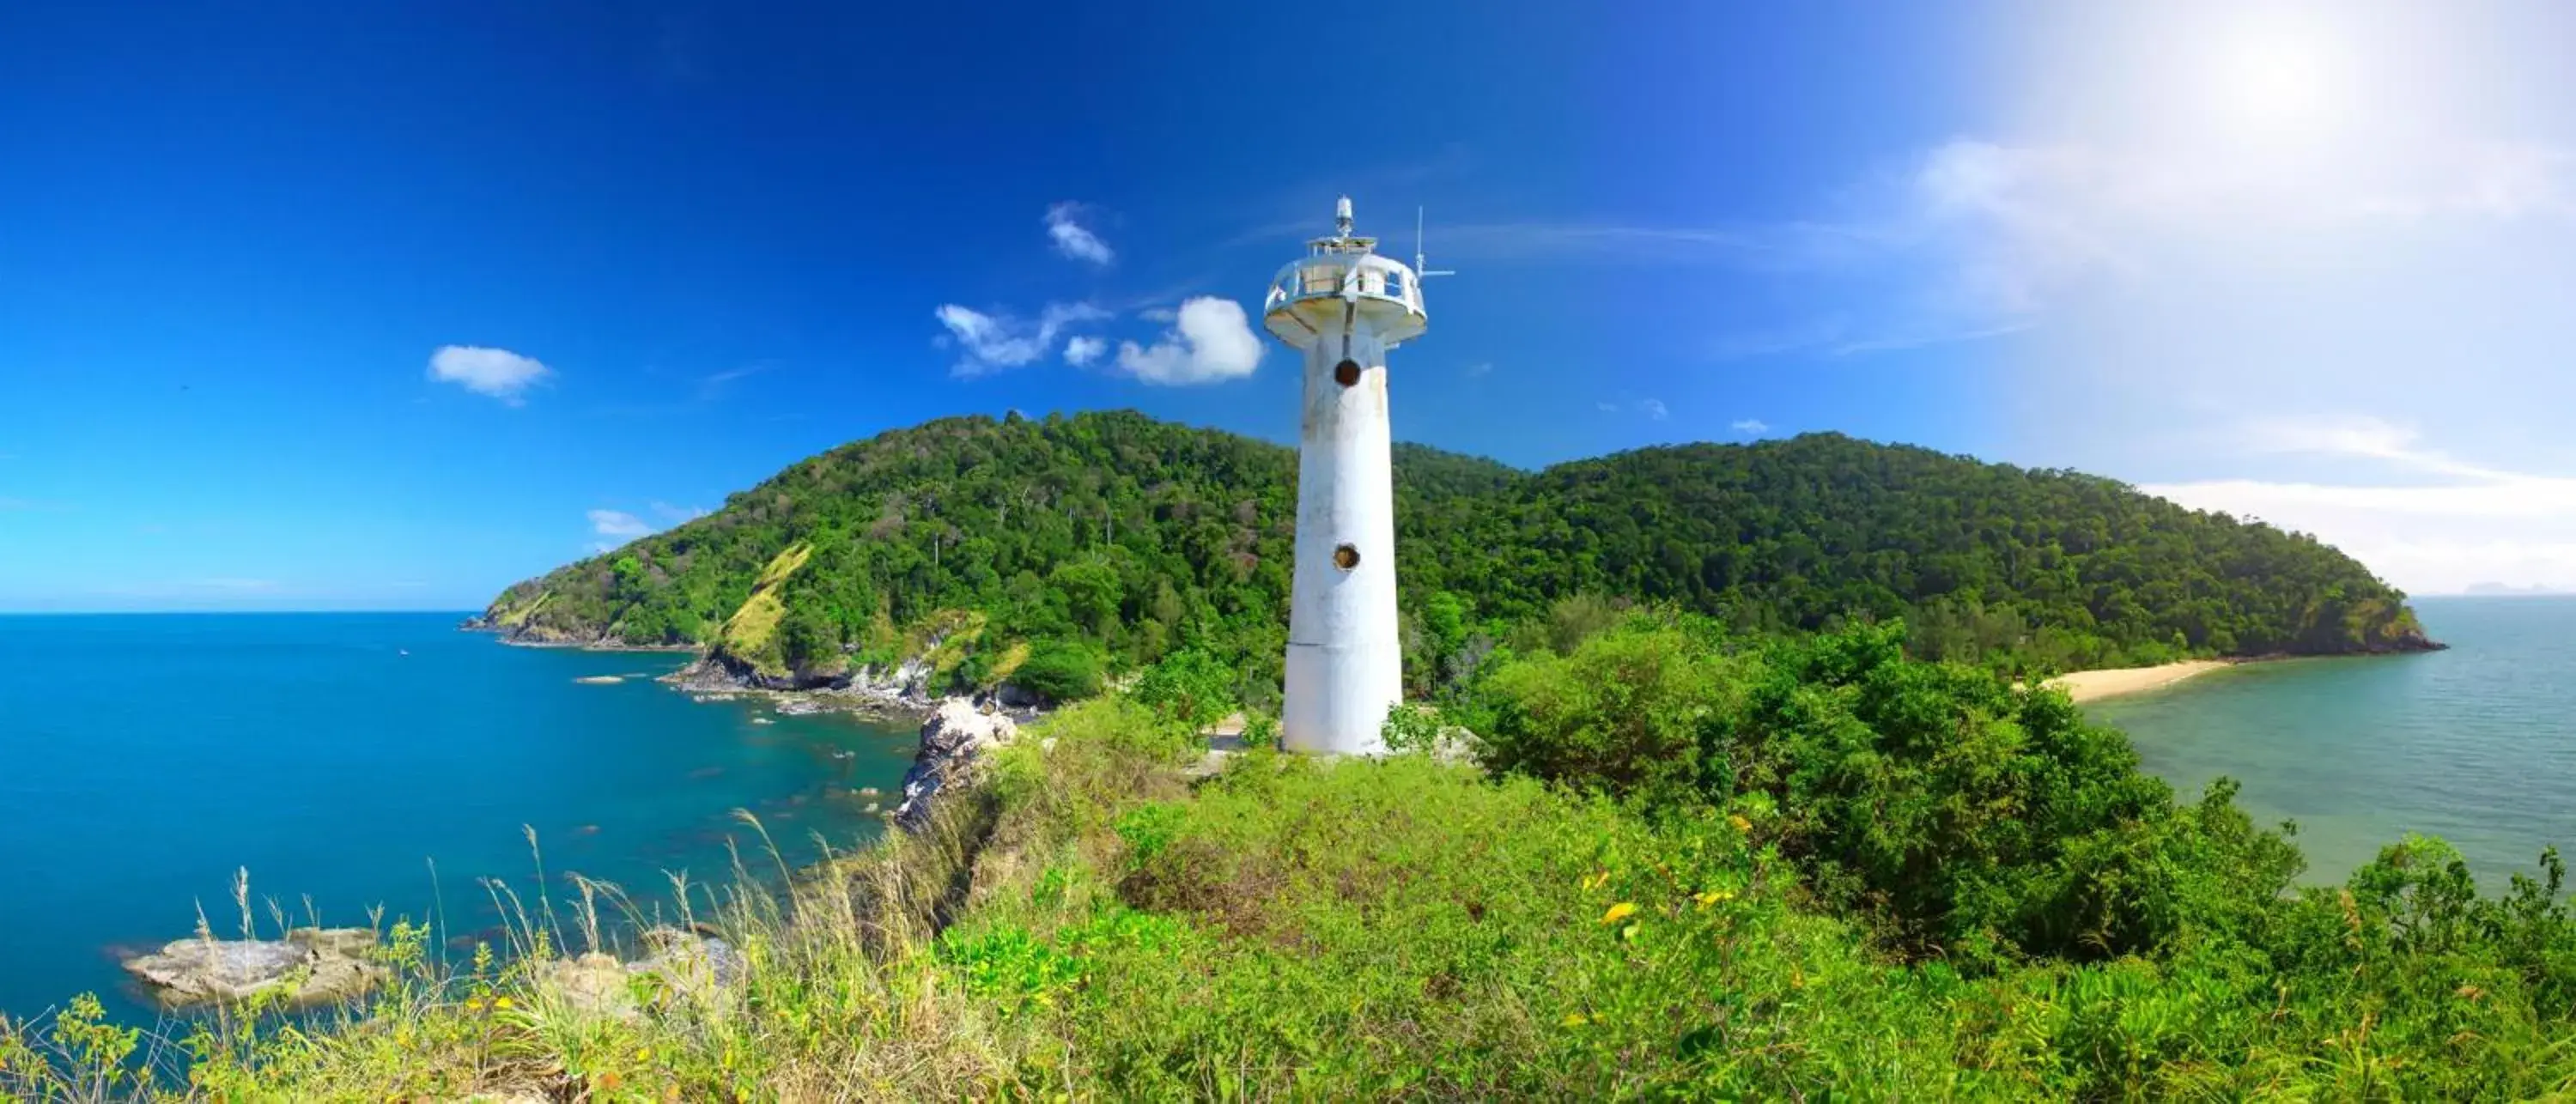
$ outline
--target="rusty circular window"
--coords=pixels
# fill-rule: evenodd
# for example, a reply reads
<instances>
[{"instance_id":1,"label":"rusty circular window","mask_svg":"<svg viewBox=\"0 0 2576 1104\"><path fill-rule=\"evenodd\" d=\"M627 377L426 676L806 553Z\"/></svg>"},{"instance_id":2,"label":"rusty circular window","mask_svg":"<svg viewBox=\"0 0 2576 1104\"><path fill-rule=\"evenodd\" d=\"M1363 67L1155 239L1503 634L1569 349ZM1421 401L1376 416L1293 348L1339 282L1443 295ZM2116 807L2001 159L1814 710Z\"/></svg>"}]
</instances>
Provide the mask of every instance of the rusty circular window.
<instances>
[{"instance_id":1,"label":"rusty circular window","mask_svg":"<svg viewBox=\"0 0 2576 1104\"><path fill-rule=\"evenodd\" d=\"M1348 387L1353 386L1359 381L1362 369L1356 361L1345 358L1334 368L1334 378L1341 386Z\"/></svg>"},{"instance_id":2,"label":"rusty circular window","mask_svg":"<svg viewBox=\"0 0 2576 1104\"><path fill-rule=\"evenodd\" d=\"M1338 546L1333 553L1333 562L1337 568L1347 571L1356 567L1360 559L1359 553L1353 545L1345 543Z\"/></svg>"}]
</instances>

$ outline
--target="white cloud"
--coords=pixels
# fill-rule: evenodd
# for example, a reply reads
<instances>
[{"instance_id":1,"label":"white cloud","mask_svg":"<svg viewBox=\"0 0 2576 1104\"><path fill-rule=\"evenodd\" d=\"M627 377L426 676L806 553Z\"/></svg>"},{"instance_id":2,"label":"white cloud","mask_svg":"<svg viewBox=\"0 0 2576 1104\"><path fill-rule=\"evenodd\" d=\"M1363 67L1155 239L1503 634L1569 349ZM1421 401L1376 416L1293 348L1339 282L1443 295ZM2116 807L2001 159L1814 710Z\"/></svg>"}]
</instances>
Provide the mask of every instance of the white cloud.
<instances>
[{"instance_id":1,"label":"white cloud","mask_svg":"<svg viewBox=\"0 0 2576 1104\"><path fill-rule=\"evenodd\" d=\"M1057 336L1069 324L1108 319L1109 313L1087 303L1048 303L1034 323L1006 314L988 314L954 304L942 305L933 314L948 330L945 340L953 340L965 353L952 369L953 375L971 377L1030 364L1042 359L1054 347Z\"/></svg>"},{"instance_id":2,"label":"white cloud","mask_svg":"<svg viewBox=\"0 0 2576 1104\"><path fill-rule=\"evenodd\" d=\"M1063 354L1066 362L1077 367L1089 365L1106 351L1108 345L1104 339L1091 336L1076 336L1067 340Z\"/></svg>"},{"instance_id":3,"label":"white cloud","mask_svg":"<svg viewBox=\"0 0 2576 1104\"><path fill-rule=\"evenodd\" d=\"M654 528L636 515L621 511L605 509L592 509L586 514L597 535L609 537L632 538L646 536L653 532Z\"/></svg>"},{"instance_id":4,"label":"white cloud","mask_svg":"<svg viewBox=\"0 0 2576 1104\"><path fill-rule=\"evenodd\" d=\"M1174 328L1149 348L1132 341L1122 342L1116 359L1119 369L1147 383L1185 385L1220 382L1253 374L1264 351L1261 339L1250 328L1245 310L1235 301L1214 297L1195 297L1184 302L1177 311Z\"/></svg>"},{"instance_id":5,"label":"white cloud","mask_svg":"<svg viewBox=\"0 0 2576 1104\"><path fill-rule=\"evenodd\" d=\"M1495 366L1490 362L1478 362L1467 366L1462 373L1469 378L1477 378L1490 374Z\"/></svg>"},{"instance_id":6,"label":"white cloud","mask_svg":"<svg viewBox=\"0 0 2576 1104\"><path fill-rule=\"evenodd\" d=\"M1139 318L1149 321L1168 324L1176 321L1179 313L1171 307L1146 307L1137 312Z\"/></svg>"},{"instance_id":7,"label":"white cloud","mask_svg":"<svg viewBox=\"0 0 2576 1104\"><path fill-rule=\"evenodd\" d=\"M429 377L435 381L456 383L478 393L494 397L514 406L523 402L522 393L528 388L551 377L552 371L537 360L503 349L473 346L448 345L440 348L430 358Z\"/></svg>"},{"instance_id":8,"label":"white cloud","mask_svg":"<svg viewBox=\"0 0 2576 1104\"><path fill-rule=\"evenodd\" d=\"M280 584L274 580L255 578L219 577L191 581L185 585L199 589L234 592L265 592L277 590Z\"/></svg>"},{"instance_id":9,"label":"white cloud","mask_svg":"<svg viewBox=\"0 0 2576 1104\"><path fill-rule=\"evenodd\" d=\"M647 505L653 520L626 511L602 508L590 510L585 514L596 536L612 539L590 543L593 552L607 553L629 541L708 515L708 510L698 507L677 505L656 500Z\"/></svg>"},{"instance_id":10,"label":"white cloud","mask_svg":"<svg viewBox=\"0 0 2576 1104\"><path fill-rule=\"evenodd\" d=\"M1746 418L1732 422L1730 428L1741 434L1758 437L1768 432L1770 428L1767 424L1757 419Z\"/></svg>"},{"instance_id":11,"label":"white cloud","mask_svg":"<svg viewBox=\"0 0 2576 1104\"><path fill-rule=\"evenodd\" d=\"M1049 236L1058 252L1068 257L1106 266L1114 260L1114 254L1110 247L1094 233L1075 221L1080 209L1078 205L1068 202L1051 206L1044 217Z\"/></svg>"},{"instance_id":12,"label":"white cloud","mask_svg":"<svg viewBox=\"0 0 2576 1104\"><path fill-rule=\"evenodd\" d=\"M2443 451L2422 446L2415 430L2369 416L2261 420L2242 427L2238 438L2246 452L2258 455L2298 454L2381 467L2390 478L2352 483L2234 478L2143 485L2140 489L2195 509L2212 510L2313 535L2353 556L2403 590L2454 594L2481 583L2576 587L2576 478L2509 471L2456 459Z\"/></svg>"},{"instance_id":13,"label":"white cloud","mask_svg":"<svg viewBox=\"0 0 2576 1104\"><path fill-rule=\"evenodd\" d=\"M1658 398L1644 398L1622 403L1605 400L1596 401L1596 408L1603 413L1618 413L1624 410L1640 414L1651 420L1662 421L1669 417L1669 408Z\"/></svg>"}]
</instances>

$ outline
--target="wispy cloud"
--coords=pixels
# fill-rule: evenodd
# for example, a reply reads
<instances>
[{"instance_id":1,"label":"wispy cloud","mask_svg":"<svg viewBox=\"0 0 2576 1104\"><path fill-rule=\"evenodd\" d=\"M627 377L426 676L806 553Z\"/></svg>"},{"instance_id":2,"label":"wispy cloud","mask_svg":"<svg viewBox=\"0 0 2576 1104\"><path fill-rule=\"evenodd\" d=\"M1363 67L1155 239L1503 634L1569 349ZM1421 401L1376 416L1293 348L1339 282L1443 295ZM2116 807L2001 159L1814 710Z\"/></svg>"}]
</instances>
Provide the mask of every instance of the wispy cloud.
<instances>
[{"instance_id":1,"label":"wispy cloud","mask_svg":"<svg viewBox=\"0 0 2576 1104\"><path fill-rule=\"evenodd\" d=\"M948 332L938 340L959 346L964 355L952 367L952 374L962 378L984 375L1037 362L1055 348L1058 335L1070 324L1107 320L1109 313L1088 303L1051 303L1044 307L1035 322L1004 313L986 313L955 304L942 305L933 314Z\"/></svg>"},{"instance_id":2,"label":"wispy cloud","mask_svg":"<svg viewBox=\"0 0 2576 1104\"><path fill-rule=\"evenodd\" d=\"M1114 261L1114 252L1100 237L1080 223L1081 206L1067 201L1050 207L1043 221L1056 251L1067 257L1105 266Z\"/></svg>"},{"instance_id":3,"label":"wispy cloud","mask_svg":"<svg viewBox=\"0 0 2576 1104\"><path fill-rule=\"evenodd\" d=\"M1842 357L1979 341L2026 332L2038 327L2038 322L2017 322L1952 331L1889 336L1848 341L1832 345L1829 350L1833 356Z\"/></svg>"},{"instance_id":4,"label":"wispy cloud","mask_svg":"<svg viewBox=\"0 0 2576 1104\"><path fill-rule=\"evenodd\" d=\"M592 552L608 552L625 543L708 515L708 510L699 507L677 505L656 500L646 506L651 519L623 510L597 508L586 511L586 518L596 536L610 539L589 544Z\"/></svg>"},{"instance_id":5,"label":"wispy cloud","mask_svg":"<svg viewBox=\"0 0 2576 1104\"><path fill-rule=\"evenodd\" d=\"M592 509L587 512L587 517L597 535L609 537L632 538L645 536L654 531L653 527L634 514L622 511L606 509Z\"/></svg>"},{"instance_id":6,"label":"wispy cloud","mask_svg":"<svg viewBox=\"0 0 2576 1104\"><path fill-rule=\"evenodd\" d=\"M1467 365L1463 370L1462 374L1470 378L1478 378L1490 374L1493 370L1494 366L1492 362L1478 362Z\"/></svg>"},{"instance_id":7,"label":"wispy cloud","mask_svg":"<svg viewBox=\"0 0 2576 1104\"><path fill-rule=\"evenodd\" d=\"M1596 401L1596 407L1600 412L1616 414L1624 411L1641 415L1650 420L1661 421L1669 418L1669 409L1660 399L1650 397L1627 401L1602 400Z\"/></svg>"},{"instance_id":8,"label":"wispy cloud","mask_svg":"<svg viewBox=\"0 0 2576 1104\"><path fill-rule=\"evenodd\" d=\"M713 400L719 396L733 383L765 373L773 369L776 365L767 363L758 363L710 373L699 378L697 385L697 399L702 402Z\"/></svg>"},{"instance_id":9,"label":"wispy cloud","mask_svg":"<svg viewBox=\"0 0 2576 1104\"><path fill-rule=\"evenodd\" d=\"M1078 335L1068 339L1062 356L1067 363L1078 367L1087 366L1100 357L1107 349L1106 340L1098 337Z\"/></svg>"},{"instance_id":10,"label":"wispy cloud","mask_svg":"<svg viewBox=\"0 0 2576 1104\"><path fill-rule=\"evenodd\" d=\"M2150 484L2139 489L2193 508L2217 511L2311 534L2337 546L2406 590L2457 593L2479 583L2576 586L2576 478L2511 470L2458 459L2447 451L2426 446L2414 429L2367 415L2264 419L2244 424L2235 435L2238 454L2249 457L2300 455L2378 467L2381 476L2344 483L2236 478Z\"/></svg>"},{"instance_id":11,"label":"wispy cloud","mask_svg":"<svg viewBox=\"0 0 2576 1104\"><path fill-rule=\"evenodd\" d=\"M434 381L455 383L472 391L499 399L510 406L522 405L526 389L549 379L554 374L547 366L536 360L508 350L488 347L448 345L435 350L429 362L428 376Z\"/></svg>"},{"instance_id":12,"label":"wispy cloud","mask_svg":"<svg viewBox=\"0 0 2576 1104\"><path fill-rule=\"evenodd\" d=\"M1730 423L1730 428L1736 432L1747 436L1758 437L1768 432L1770 428L1767 424L1757 419L1746 418Z\"/></svg>"}]
</instances>

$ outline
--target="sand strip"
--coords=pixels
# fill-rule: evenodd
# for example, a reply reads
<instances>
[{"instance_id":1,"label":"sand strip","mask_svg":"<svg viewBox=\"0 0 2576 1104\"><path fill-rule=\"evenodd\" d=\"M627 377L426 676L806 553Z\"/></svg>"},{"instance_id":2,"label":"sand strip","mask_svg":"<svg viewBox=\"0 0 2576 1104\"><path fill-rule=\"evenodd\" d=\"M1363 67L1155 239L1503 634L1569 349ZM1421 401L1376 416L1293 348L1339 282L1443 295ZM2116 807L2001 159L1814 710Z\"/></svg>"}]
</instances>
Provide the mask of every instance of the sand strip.
<instances>
[{"instance_id":1,"label":"sand strip","mask_svg":"<svg viewBox=\"0 0 2576 1104\"><path fill-rule=\"evenodd\" d=\"M2229 660L2188 660L2149 667L2072 672L2052 679L2049 684L2064 689L2075 702L2081 703L2114 696L2163 688L2192 677L2229 666Z\"/></svg>"}]
</instances>

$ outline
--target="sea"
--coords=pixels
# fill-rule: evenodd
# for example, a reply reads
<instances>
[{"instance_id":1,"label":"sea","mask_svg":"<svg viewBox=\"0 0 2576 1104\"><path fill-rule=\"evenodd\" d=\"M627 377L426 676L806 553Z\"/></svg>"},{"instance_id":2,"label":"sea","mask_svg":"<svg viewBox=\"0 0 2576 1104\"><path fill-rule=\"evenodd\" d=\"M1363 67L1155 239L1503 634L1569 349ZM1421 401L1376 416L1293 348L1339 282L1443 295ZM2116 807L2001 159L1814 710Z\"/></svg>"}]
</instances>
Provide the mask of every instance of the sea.
<instances>
[{"instance_id":1,"label":"sea","mask_svg":"<svg viewBox=\"0 0 2576 1104\"><path fill-rule=\"evenodd\" d=\"M698 701L653 680L684 662L679 654L510 647L456 628L464 613L0 616L0 1013L28 1019L91 991L129 1023L158 1015L119 968L120 955L189 935L203 917L218 936L240 929L235 880L246 871L255 928L271 936L282 913L290 924L367 925L371 915L440 921L448 953L464 956L499 923L493 888L506 887L534 911L573 900L572 873L622 887L644 915L676 916L674 875L703 886L731 884L735 853L760 877L870 842L883 830L857 789L896 790L916 745L913 729L835 715L779 716L764 701Z\"/></svg>"},{"instance_id":2,"label":"sea","mask_svg":"<svg viewBox=\"0 0 2576 1104\"><path fill-rule=\"evenodd\" d=\"M2087 706L2088 716L2125 730L2145 767L2191 798L2221 775L2240 782L2239 804L2266 824L2294 821L2310 884L2337 884L2409 833L2439 837L2461 851L2486 893L2502 892L2515 872L2537 876L2541 849L2555 844L2576 863L2576 597L2433 597L2413 601L2429 635L2451 646L2446 651L2396 656L2304 659L2246 664L2196 677L2168 688Z\"/></svg>"},{"instance_id":3,"label":"sea","mask_svg":"<svg viewBox=\"0 0 2576 1104\"><path fill-rule=\"evenodd\" d=\"M234 879L246 870L256 923L368 924L370 915L436 920L458 956L499 923L490 886L563 906L573 873L625 887L642 909L672 913L672 876L724 885L738 851L759 875L872 841L882 828L855 790L894 791L916 745L912 730L839 716L783 716L756 700L698 702L653 680L681 663L677 655L509 647L454 627L464 614L0 616L0 1014L36 1017L81 992L97 992L121 1020L149 1022L157 1013L126 981L117 956L190 934L202 916L219 935L239 928ZM2453 646L2436 654L2251 663L2087 709L2128 733L2145 766L2189 797L2220 775L2241 782L2240 803L2266 822L2295 821L2311 882L2335 883L2408 832L2440 836L2461 849L2491 893L2553 843L2576 850L2576 598L2427 598L2415 603L2429 633ZM756 816L768 842L735 814Z\"/></svg>"}]
</instances>

